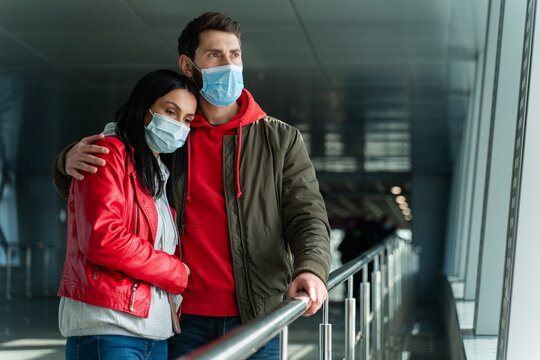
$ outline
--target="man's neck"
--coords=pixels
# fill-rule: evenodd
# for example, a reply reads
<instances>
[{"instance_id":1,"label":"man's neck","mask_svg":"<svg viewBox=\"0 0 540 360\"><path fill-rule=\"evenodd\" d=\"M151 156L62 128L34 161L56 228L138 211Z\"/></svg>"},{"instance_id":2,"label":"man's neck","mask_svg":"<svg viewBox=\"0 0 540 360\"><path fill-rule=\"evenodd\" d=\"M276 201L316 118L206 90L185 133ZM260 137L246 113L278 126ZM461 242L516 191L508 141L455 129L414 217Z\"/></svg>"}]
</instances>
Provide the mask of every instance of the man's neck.
<instances>
[{"instance_id":1,"label":"man's neck","mask_svg":"<svg viewBox=\"0 0 540 360\"><path fill-rule=\"evenodd\" d=\"M221 107L217 107L211 104L203 98L200 101L200 109L201 113L208 122L212 125L221 125L227 123L230 119L238 114L240 107L237 102L235 102L228 106Z\"/></svg>"}]
</instances>

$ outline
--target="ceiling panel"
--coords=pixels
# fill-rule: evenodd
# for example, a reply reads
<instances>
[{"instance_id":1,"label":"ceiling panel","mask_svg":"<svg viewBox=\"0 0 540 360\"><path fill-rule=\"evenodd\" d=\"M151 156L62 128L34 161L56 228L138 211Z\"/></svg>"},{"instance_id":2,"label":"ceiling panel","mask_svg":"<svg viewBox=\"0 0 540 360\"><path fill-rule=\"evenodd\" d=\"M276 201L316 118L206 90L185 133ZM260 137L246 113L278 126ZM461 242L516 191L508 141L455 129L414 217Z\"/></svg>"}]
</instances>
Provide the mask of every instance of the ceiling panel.
<instances>
[{"instance_id":1,"label":"ceiling panel","mask_svg":"<svg viewBox=\"0 0 540 360\"><path fill-rule=\"evenodd\" d=\"M25 0L21 1L2 1L0 15L0 24L9 31L15 33L23 32L54 33L74 33L74 41L76 41L75 34L88 32L103 33L121 31L125 31L129 29L136 30L139 26L136 19L130 15L121 1L83 1L61 0Z\"/></svg>"},{"instance_id":2,"label":"ceiling panel","mask_svg":"<svg viewBox=\"0 0 540 360\"><path fill-rule=\"evenodd\" d=\"M54 63L62 67L92 67L96 64L108 64L112 66L116 64L125 64L127 68L134 63L175 63L175 57L167 53L151 34L146 33L141 29L129 32L119 31L108 34L96 32L78 33L65 32L59 33L19 33L18 37L27 44L47 56ZM132 38L137 40L127 40Z\"/></svg>"},{"instance_id":3,"label":"ceiling panel","mask_svg":"<svg viewBox=\"0 0 540 360\"><path fill-rule=\"evenodd\" d=\"M325 0L295 0L294 2L302 15L306 22L316 21L325 24L332 23L336 24L353 23L384 25L398 27L405 25L416 24L430 24L444 27L449 24L450 8L452 1L436 0L409 0L405 1L399 0L371 1L345 0L337 0L330 3Z\"/></svg>"},{"instance_id":4,"label":"ceiling panel","mask_svg":"<svg viewBox=\"0 0 540 360\"><path fill-rule=\"evenodd\" d=\"M26 66L34 64L42 64L42 60L30 51L22 46L11 38L4 35L0 35L0 49L2 49L0 52L0 67L11 67Z\"/></svg>"},{"instance_id":5,"label":"ceiling panel","mask_svg":"<svg viewBox=\"0 0 540 360\"><path fill-rule=\"evenodd\" d=\"M393 211L387 200L387 188L398 181L406 187L410 178L409 171L366 173L363 166L364 156L376 153L374 165L384 172L384 164L401 162L400 154L412 153L412 169L417 165L435 171L447 170L459 143L463 119L466 113L478 53L482 51L488 0L395 0L373 1L343 0L252 0L248 1L128 0L107 1L73 0L0 1L0 77L8 75L19 79L31 96L38 97L43 90L49 91L44 102L51 108L62 105L67 94L71 95L70 111L64 109L55 112L68 117L58 120L58 128L70 127L79 137L84 129L98 129L105 118L109 119L138 79L146 72L159 68L177 69L177 38L186 23L204 11L223 11L241 22L246 85L267 113L300 127L319 171L321 187L328 195L329 216L350 216L354 208L382 213ZM410 123L410 128L382 134L371 130L366 124L393 123L399 121ZM25 109L25 124L33 123L35 110L22 99L21 107Z\"/></svg>"},{"instance_id":6,"label":"ceiling panel","mask_svg":"<svg viewBox=\"0 0 540 360\"><path fill-rule=\"evenodd\" d=\"M172 28L176 28L178 32L184 27L187 22L204 12L210 11L219 12L223 12L232 16L243 26L263 26L268 27L272 25L278 28L284 26L290 26L297 23L291 10L289 1L285 0L274 0L270 1L264 0L234 1L210 0L201 1L181 0L160 0L158 7L155 2L144 0L130 0L128 1L122 1L129 4L145 15L143 16L154 28L161 29L165 27Z\"/></svg>"}]
</instances>

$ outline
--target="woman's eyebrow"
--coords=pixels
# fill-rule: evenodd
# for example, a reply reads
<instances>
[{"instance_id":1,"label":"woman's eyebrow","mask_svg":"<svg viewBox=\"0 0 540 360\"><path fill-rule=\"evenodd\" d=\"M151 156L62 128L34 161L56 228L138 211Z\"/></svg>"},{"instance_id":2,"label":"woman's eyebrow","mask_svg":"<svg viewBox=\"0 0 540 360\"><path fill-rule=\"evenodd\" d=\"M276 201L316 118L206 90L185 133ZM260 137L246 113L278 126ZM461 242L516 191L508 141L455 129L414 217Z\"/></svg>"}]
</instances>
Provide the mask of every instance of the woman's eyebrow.
<instances>
[{"instance_id":1,"label":"woman's eyebrow","mask_svg":"<svg viewBox=\"0 0 540 360\"><path fill-rule=\"evenodd\" d=\"M165 101L165 103L168 103L174 105L177 109L179 111L183 110L174 102L170 101ZM189 113L191 114L187 114L187 116L194 116L197 114L193 113Z\"/></svg>"},{"instance_id":2,"label":"woman's eyebrow","mask_svg":"<svg viewBox=\"0 0 540 360\"><path fill-rule=\"evenodd\" d=\"M165 103L171 104L175 106L178 110L182 110L181 109L175 102L171 101L165 101Z\"/></svg>"}]
</instances>

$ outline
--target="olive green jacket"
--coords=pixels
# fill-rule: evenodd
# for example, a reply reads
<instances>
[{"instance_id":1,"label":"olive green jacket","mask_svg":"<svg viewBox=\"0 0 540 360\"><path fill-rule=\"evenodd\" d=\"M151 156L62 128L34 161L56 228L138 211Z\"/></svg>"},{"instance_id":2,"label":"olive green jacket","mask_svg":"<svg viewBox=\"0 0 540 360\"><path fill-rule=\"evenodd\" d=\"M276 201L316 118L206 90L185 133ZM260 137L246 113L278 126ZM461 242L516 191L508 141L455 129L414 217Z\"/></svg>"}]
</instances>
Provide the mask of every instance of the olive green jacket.
<instances>
[{"instance_id":1,"label":"olive green jacket","mask_svg":"<svg viewBox=\"0 0 540 360\"><path fill-rule=\"evenodd\" d=\"M253 319L281 302L291 280L300 273L305 271L313 273L324 281L328 278L330 261L329 226L324 202L320 193L314 169L306 150L300 133L297 129L276 119L268 116L242 127L242 137L240 167L241 197L236 199L236 160L238 136L225 136L223 140L223 175L225 200L238 308L243 322ZM182 234L187 182L187 173L184 169L187 161L187 152L185 146L169 156L162 156L163 161L168 165L171 173L167 187L170 203L178 212L177 220L178 228ZM64 172L64 153L71 147L67 147L55 160L53 167L53 181L57 190L63 197L67 198L71 179ZM206 251L201 248L201 257Z\"/></svg>"}]
</instances>

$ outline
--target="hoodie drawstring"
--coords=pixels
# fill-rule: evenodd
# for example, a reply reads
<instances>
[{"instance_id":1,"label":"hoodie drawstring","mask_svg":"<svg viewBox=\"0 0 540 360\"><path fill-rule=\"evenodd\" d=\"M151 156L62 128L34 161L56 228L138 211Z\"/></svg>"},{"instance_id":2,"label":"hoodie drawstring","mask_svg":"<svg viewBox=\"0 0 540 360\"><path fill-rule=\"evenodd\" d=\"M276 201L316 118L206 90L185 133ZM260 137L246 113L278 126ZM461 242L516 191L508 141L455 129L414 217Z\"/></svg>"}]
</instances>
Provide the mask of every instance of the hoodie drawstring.
<instances>
[{"instance_id":1,"label":"hoodie drawstring","mask_svg":"<svg viewBox=\"0 0 540 360\"><path fill-rule=\"evenodd\" d=\"M189 203L191 199L190 186L190 182L191 168L190 170L191 164L191 140L190 142L191 136L191 130L188 134L187 143L187 150L188 154L187 165L187 202Z\"/></svg>"},{"instance_id":2,"label":"hoodie drawstring","mask_svg":"<svg viewBox=\"0 0 540 360\"><path fill-rule=\"evenodd\" d=\"M242 134L242 121L240 121L238 127L238 144L237 151L236 172L236 178L237 192L236 196L238 200L241 196L242 192L241 192L239 175L240 165L241 142Z\"/></svg>"},{"instance_id":3,"label":"hoodie drawstring","mask_svg":"<svg viewBox=\"0 0 540 360\"><path fill-rule=\"evenodd\" d=\"M240 168L240 162L242 131L242 124L240 123L238 127L238 145L237 149L236 170L236 181L237 191L236 198L239 199L242 194L240 184L239 174ZM191 186L190 188L191 177L191 132L189 132L187 140L187 150L188 154L187 165L187 192L186 199L189 204L191 200Z\"/></svg>"}]
</instances>

